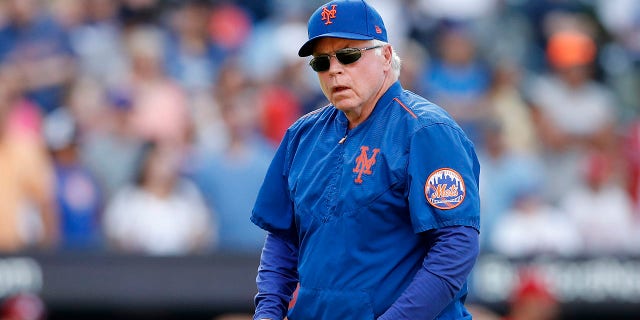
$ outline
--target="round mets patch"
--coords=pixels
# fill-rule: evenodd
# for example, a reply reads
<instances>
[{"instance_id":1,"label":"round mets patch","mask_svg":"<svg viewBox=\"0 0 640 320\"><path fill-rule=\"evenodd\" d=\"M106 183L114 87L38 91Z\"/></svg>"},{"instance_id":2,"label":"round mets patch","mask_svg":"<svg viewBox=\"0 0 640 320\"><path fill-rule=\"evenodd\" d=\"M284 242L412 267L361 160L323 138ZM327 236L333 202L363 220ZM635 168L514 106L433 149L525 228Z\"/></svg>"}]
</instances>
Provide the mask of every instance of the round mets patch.
<instances>
[{"instance_id":1,"label":"round mets patch","mask_svg":"<svg viewBox=\"0 0 640 320\"><path fill-rule=\"evenodd\" d=\"M425 195L428 202L436 208L445 210L452 209L460 205L464 200L466 193L464 181L461 175L453 169L447 168L441 168L431 173L428 178L425 185Z\"/></svg>"}]
</instances>

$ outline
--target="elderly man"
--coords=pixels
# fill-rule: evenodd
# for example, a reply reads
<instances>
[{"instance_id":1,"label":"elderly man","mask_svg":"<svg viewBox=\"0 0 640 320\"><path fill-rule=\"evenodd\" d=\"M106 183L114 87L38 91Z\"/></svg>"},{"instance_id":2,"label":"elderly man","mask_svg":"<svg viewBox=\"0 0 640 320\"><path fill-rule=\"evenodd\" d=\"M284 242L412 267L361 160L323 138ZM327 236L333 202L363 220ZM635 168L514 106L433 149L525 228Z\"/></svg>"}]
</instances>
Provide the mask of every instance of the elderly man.
<instances>
[{"instance_id":1,"label":"elderly man","mask_svg":"<svg viewBox=\"0 0 640 320\"><path fill-rule=\"evenodd\" d=\"M320 85L330 104L302 117L288 129L273 160L255 205L251 219L256 225L268 231L258 271L255 319L410 319L471 319L463 304L467 293L466 279L474 264L478 251L479 209L478 185L479 167L473 145L460 128L444 110L421 97L402 88L399 82L400 60L387 40L386 28L379 14L362 0L336 0L323 5L312 14L308 23L309 40L298 50L301 57L312 56L310 67L317 72ZM295 304L287 313L287 307L298 282L300 286Z\"/></svg>"}]
</instances>

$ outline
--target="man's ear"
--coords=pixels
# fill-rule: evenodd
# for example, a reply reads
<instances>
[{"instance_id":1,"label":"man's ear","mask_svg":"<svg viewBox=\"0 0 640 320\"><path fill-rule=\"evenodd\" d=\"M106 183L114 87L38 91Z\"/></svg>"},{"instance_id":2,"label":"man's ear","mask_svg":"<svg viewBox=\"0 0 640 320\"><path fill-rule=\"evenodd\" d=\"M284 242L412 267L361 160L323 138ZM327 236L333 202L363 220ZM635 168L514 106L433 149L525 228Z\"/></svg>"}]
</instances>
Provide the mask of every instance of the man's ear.
<instances>
[{"instance_id":1,"label":"man's ear","mask_svg":"<svg viewBox=\"0 0 640 320\"><path fill-rule=\"evenodd\" d=\"M391 67L393 56L393 49L391 45L385 45L382 49L383 51L383 55L385 59L386 63L387 66Z\"/></svg>"}]
</instances>

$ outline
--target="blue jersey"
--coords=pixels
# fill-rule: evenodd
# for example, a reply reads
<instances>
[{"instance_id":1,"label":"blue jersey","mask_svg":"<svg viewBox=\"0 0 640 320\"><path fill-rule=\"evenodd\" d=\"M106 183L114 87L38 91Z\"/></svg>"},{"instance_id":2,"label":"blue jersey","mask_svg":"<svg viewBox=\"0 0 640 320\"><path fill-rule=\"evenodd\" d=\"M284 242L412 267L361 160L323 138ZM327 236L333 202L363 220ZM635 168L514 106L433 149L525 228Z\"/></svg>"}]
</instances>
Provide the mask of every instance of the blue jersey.
<instances>
[{"instance_id":1,"label":"blue jersey","mask_svg":"<svg viewBox=\"0 0 640 320\"><path fill-rule=\"evenodd\" d=\"M479 230L479 201L478 188L479 166L472 143L444 110L412 92L404 90L397 81L379 100L369 118L353 129L348 131L348 121L344 113L329 105L301 118L287 132L275 156L253 210L252 221L265 230L297 239L299 247L298 269L300 286L296 304L289 314L289 319L334 319L317 314L349 315L348 319L372 319L380 315L396 300L411 281L424 260L429 245L421 232L448 226L469 226ZM440 315L440 319L455 319L466 313L462 303L466 292L464 288Z\"/></svg>"}]
</instances>

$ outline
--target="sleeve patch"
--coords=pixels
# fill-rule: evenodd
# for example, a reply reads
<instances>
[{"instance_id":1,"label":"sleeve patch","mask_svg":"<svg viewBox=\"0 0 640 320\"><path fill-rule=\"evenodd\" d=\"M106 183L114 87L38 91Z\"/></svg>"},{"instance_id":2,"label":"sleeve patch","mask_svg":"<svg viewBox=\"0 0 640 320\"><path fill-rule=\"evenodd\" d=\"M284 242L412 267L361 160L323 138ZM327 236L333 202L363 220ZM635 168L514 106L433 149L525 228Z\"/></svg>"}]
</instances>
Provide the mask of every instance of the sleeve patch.
<instances>
[{"instance_id":1,"label":"sleeve patch","mask_svg":"<svg viewBox=\"0 0 640 320\"><path fill-rule=\"evenodd\" d=\"M465 184L461 175L453 169L447 168L441 168L431 173L427 179L424 190L426 199L433 207L444 210L452 209L460 205L464 201L466 193Z\"/></svg>"}]
</instances>

